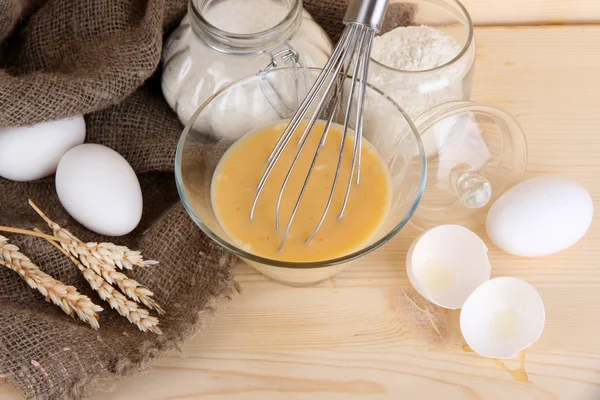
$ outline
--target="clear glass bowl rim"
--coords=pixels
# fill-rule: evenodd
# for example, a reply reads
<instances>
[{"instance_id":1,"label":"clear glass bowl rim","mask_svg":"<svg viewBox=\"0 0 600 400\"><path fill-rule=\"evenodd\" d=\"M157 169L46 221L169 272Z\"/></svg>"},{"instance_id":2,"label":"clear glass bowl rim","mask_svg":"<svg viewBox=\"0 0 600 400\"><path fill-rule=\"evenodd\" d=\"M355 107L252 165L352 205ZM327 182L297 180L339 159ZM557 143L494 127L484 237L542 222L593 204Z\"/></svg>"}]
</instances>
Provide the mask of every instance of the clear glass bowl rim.
<instances>
[{"instance_id":1,"label":"clear glass bowl rim","mask_svg":"<svg viewBox=\"0 0 600 400\"><path fill-rule=\"evenodd\" d=\"M417 195L408 212L396 226L375 242L364 248L341 257L332 259L313 262L295 262L275 260L250 253L222 239L202 222L187 199L181 174L182 154L185 143L194 123L201 112L216 98L234 86L243 84L255 79L264 74L273 74L279 71L291 69L283 67L271 69L267 72L260 72L231 83L207 99L194 113L184 128L178 143L175 158L175 176L177 189L184 207L197 226L212 240L222 247L240 257L255 262L275 267L295 269L323 268L349 262L361 257L377 249L389 241L406 225L415 212L423 196L427 179L427 160L423 144L414 123L403 109L385 93L368 84L367 86L392 104L404 117L408 123L418 147L421 160L422 174ZM308 71L322 72L321 68L304 68Z\"/></svg>"},{"instance_id":2,"label":"clear glass bowl rim","mask_svg":"<svg viewBox=\"0 0 600 400\"><path fill-rule=\"evenodd\" d=\"M443 69L455 63L465 55L472 43L475 44L474 27L470 14L464 5L458 0L446 0L455 3L459 10L463 15L465 17L468 30L468 34L466 42L459 53L455 57L444 64L437 67L425 70L405 70L393 68L379 62L371 57L370 59L374 64L383 69L397 73L418 74L427 73ZM435 1L431 2L435 4Z\"/></svg>"}]
</instances>

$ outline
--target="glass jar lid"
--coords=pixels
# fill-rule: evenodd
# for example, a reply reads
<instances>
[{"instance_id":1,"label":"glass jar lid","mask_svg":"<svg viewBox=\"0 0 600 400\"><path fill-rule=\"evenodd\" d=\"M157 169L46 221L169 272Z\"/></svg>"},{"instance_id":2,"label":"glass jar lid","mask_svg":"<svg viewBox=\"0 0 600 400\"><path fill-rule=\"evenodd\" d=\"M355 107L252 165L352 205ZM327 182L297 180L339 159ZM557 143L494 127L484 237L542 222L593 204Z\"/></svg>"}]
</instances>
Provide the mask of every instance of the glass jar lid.
<instances>
[{"instance_id":1,"label":"glass jar lid","mask_svg":"<svg viewBox=\"0 0 600 400\"><path fill-rule=\"evenodd\" d=\"M302 0L255 0L251 1L235 0L191 0L188 5L191 26L196 34L209 46L215 50L226 54L249 55L262 53L267 49L278 47L293 36L298 30L302 21Z\"/></svg>"},{"instance_id":2,"label":"glass jar lid","mask_svg":"<svg viewBox=\"0 0 600 400\"><path fill-rule=\"evenodd\" d=\"M482 224L489 208L497 198L518 181L523 175L526 164L526 141L522 130L515 118L503 111L492 106L466 101L456 101L439 105L418 116L414 122L421 136L428 162L426 190L419 206L411 220L414 225L424 230L443 224L456 224L472 229Z\"/></svg>"}]
</instances>

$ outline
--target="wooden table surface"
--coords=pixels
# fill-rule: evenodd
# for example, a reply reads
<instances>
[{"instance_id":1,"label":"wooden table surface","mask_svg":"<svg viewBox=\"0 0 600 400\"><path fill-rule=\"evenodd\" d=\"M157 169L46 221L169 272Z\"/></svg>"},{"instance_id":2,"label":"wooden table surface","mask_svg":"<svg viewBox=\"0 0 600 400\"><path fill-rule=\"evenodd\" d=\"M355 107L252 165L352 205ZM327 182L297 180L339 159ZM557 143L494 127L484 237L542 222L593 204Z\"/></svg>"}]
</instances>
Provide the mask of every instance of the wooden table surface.
<instances>
[{"instance_id":1,"label":"wooden table surface","mask_svg":"<svg viewBox=\"0 0 600 400\"><path fill-rule=\"evenodd\" d=\"M375 399L514 400L545 399L600 400L600 222L598 212L589 233L572 248L553 256L537 259L522 259L506 255L489 243L483 231L478 231L488 244L494 276L514 276L527 280L538 289L546 305L547 323L542 339L525 352L525 361L508 361L505 366L463 350L458 324L458 312L444 311L422 303L409 284L405 270L404 256L417 231L407 228L383 248L362 259L331 280L310 288L292 288L273 283L246 265L236 266L236 276L243 289L242 294L224 303L205 331L184 343L183 354L173 352L160 357L149 372L121 381L112 393L94 395L94 400L171 399L267 400L272 399ZM557 174L575 178L591 192L600 211L600 26L484 27L476 29L479 50L472 98L504 108L517 117L526 133L529 149L527 175ZM18 398L16 392L6 385L0 385L0 400Z\"/></svg>"}]
</instances>

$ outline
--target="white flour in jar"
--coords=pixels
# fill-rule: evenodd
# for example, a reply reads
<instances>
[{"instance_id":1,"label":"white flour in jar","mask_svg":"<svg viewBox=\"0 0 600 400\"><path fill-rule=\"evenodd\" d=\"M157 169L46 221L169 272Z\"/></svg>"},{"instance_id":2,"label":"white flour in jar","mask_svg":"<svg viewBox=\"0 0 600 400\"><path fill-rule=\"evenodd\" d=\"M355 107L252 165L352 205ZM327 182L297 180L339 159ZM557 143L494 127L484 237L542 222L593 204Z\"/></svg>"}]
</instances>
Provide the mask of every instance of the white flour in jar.
<instances>
[{"instance_id":1,"label":"white flour in jar","mask_svg":"<svg viewBox=\"0 0 600 400\"><path fill-rule=\"evenodd\" d=\"M322 67L327 61L332 50L332 44L324 31L305 9L298 9L287 19L291 4L296 4L295 0L222 0L212 2L201 10L202 20L195 17L195 13L190 13L184 17L178 28L173 31L165 43L163 50L162 92L169 105L176 112L183 125L188 123L198 108L213 95L234 82L262 71L271 63L271 57L262 50L268 50L273 53L286 49L288 45L296 51L303 65L307 67ZM239 89L228 92L227 101L220 101L202 114L194 125L196 129L211 133L218 137L234 137L237 129L252 125L251 121L262 117L261 101L265 99L260 89L251 94ZM207 24L204 20L208 20L214 26L230 32L256 32L275 26L279 28L265 35L269 40L268 46L258 42L249 54L232 54L227 47L216 49L207 43L210 38L214 46L219 40L203 29L195 31L194 26ZM251 46L253 33L245 33L247 42L244 46ZM192 0L192 4L200 4L199 0ZM280 56L279 65L284 65Z\"/></svg>"},{"instance_id":2,"label":"white flour in jar","mask_svg":"<svg viewBox=\"0 0 600 400\"><path fill-rule=\"evenodd\" d=\"M461 52L463 47L452 36L432 27L423 25L419 26L399 27L375 38L370 58L387 67L372 62L368 82L379 88L390 96L414 119L425 111L439 104L455 100L462 100L467 97L470 84L467 76L471 70L475 53L474 46L469 46L468 50L460 59L449 65L444 66Z\"/></svg>"},{"instance_id":3,"label":"white flour in jar","mask_svg":"<svg viewBox=\"0 0 600 400\"><path fill-rule=\"evenodd\" d=\"M229 0L219 2L205 10L203 13L204 18L212 25L226 32L237 34L248 34L262 32L274 27L285 18L290 11L283 3L272 0Z\"/></svg>"},{"instance_id":4,"label":"white flour in jar","mask_svg":"<svg viewBox=\"0 0 600 400\"><path fill-rule=\"evenodd\" d=\"M416 26L400 27L375 38L371 56L375 60L389 67L405 71L421 71L436 68L448 62L461 51L462 47L453 37L428 26Z\"/></svg>"}]
</instances>

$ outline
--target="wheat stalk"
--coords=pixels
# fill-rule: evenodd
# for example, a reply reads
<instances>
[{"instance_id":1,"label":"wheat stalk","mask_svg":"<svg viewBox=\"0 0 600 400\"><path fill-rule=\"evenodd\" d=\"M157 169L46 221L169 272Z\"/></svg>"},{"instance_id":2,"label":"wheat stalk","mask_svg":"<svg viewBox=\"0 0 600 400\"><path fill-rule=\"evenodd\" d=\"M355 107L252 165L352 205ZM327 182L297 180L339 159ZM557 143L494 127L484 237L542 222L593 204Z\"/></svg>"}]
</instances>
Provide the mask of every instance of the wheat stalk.
<instances>
[{"instance_id":1,"label":"wheat stalk","mask_svg":"<svg viewBox=\"0 0 600 400\"><path fill-rule=\"evenodd\" d=\"M142 267L153 265L159 263L151 260L145 262L140 252L131 250L124 246L118 246L111 243L85 243L70 232L51 220L29 199L30 205L44 220L52 230L55 237L59 239L61 247L80 261L82 265L93 270L96 274L101 276L110 284L115 283L127 297L156 310L160 314L165 313L160 305L152 298L153 292L139 283L135 280L116 270L118 268L132 269L134 265Z\"/></svg>"},{"instance_id":2,"label":"wheat stalk","mask_svg":"<svg viewBox=\"0 0 600 400\"><path fill-rule=\"evenodd\" d=\"M140 252L131 250L125 246L121 246L110 243L94 243L96 242L85 243L67 230L61 227L50 219L33 201L28 200L29 205L40 215L53 231L57 240L73 247L78 247L79 251L84 254L91 255L104 262L112 265L120 269L127 269L131 270L134 266L145 267L158 264L158 261L152 260L144 260Z\"/></svg>"},{"instance_id":3,"label":"wheat stalk","mask_svg":"<svg viewBox=\"0 0 600 400\"><path fill-rule=\"evenodd\" d=\"M65 241L72 242L71 240L58 238L54 236L46 234L40 231L37 232L35 231L25 229L9 227L0 225L0 232L4 232L15 233L23 235L38 237L43 238L54 241Z\"/></svg>"},{"instance_id":4,"label":"wheat stalk","mask_svg":"<svg viewBox=\"0 0 600 400\"><path fill-rule=\"evenodd\" d=\"M93 303L90 298L79 293L75 287L66 285L40 270L33 262L21 252L17 246L8 243L8 239L0 234L0 264L11 269L19 274L31 288L36 289L43 295L57 305L68 315L72 317L76 314L83 321L91 325L93 329L99 329L98 314L103 308Z\"/></svg>"},{"instance_id":5,"label":"wheat stalk","mask_svg":"<svg viewBox=\"0 0 600 400\"><path fill-rule=\"evenodd\" d=\"M99 243L93 242L85 243L78 238L69 231L61 227L48 218L41 210L35 208L42 218L46 221L53 231L54 235L60 240L61 244L64 244L70 248L63 247L77 257L81 255L94 258L99 262L121 269L125 269L132 270L134 266L145 267L158 264L158 262L153 260L144 260L140 252L131 250L125 246L121 246L105 242Z\"/></svg>"},{"instance_id":6,"label":"wheat stalk","mask_svg":"<svg viewBox=\"0 0 600 400\"><path fill-rule=\"evenodd\" d=\"M54 241L47 240L64 254L71 259L82 273L88 283L99 295L101 299L105 301L122 316L126 317L129 321L137 326L142 332L151 331L157 334L163 334L158 326L159 322L157 318L149 315L149 311L139 307L135 302L128 300L125 296L115 289L104 279L92 269L85 266L81 263L77 257L69 253L69 251L63 248Z\"/></svg>"}]
</instances>

